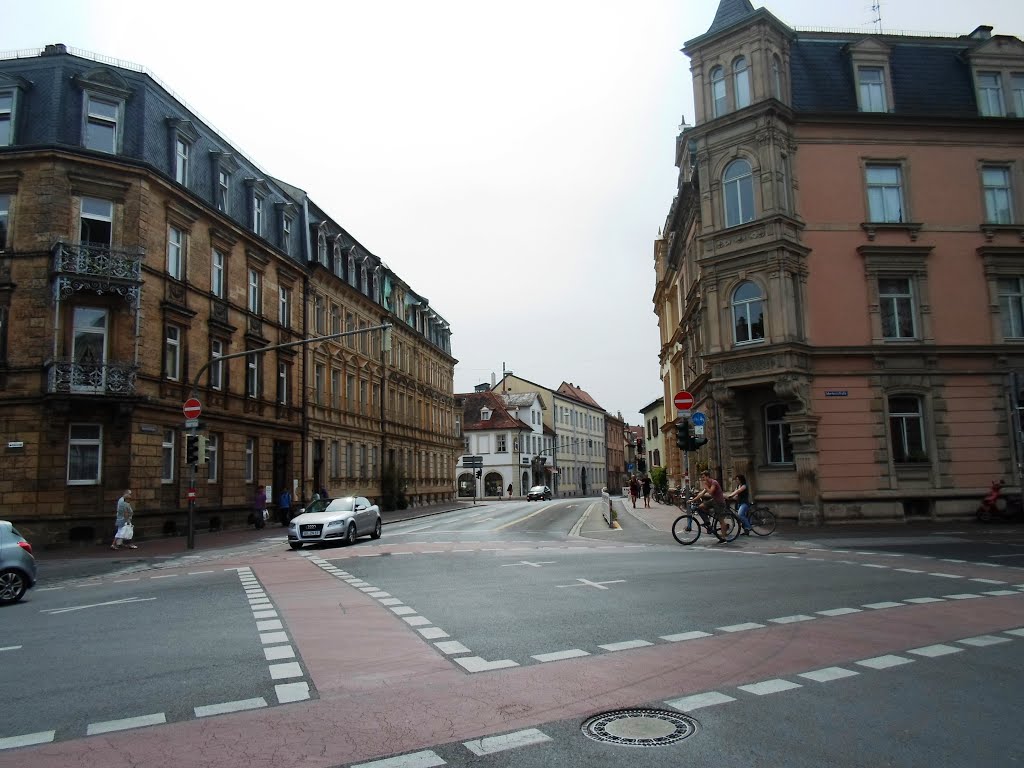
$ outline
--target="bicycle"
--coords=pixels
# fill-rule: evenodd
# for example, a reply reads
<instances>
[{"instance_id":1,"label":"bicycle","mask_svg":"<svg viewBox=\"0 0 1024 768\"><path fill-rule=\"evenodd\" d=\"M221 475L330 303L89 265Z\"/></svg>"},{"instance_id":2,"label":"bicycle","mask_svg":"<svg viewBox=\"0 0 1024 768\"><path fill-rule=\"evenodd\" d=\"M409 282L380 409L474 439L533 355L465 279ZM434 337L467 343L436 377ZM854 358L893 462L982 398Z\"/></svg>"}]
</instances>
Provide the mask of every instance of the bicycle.
<instances>
[{"instance_id":1,"label":"bicycle","mask_svg":"<svg viewBox=\"0 0 1024 768\"><path fill-rule=\"evenodd\" d=\"M689 545L694 543L700 538L702 527L709 533L713 533L720 541L726 543L734 541L738 536L742 526L736 514L726 506L721 509L714 509L709 513L703 511L691 502L687 506L688 511L679 517L673 522L672 531L673 536L677 542L683 545Z\"/></svg>"},{"instance_id":2,"label":"bicycle","mask_svg":"<svg viewBox=\"0 0 1024 768\"><path fill-rule=\"evenodd\" d=\"M751 505L747 513L748 518L751 525L751 529L757 536L767 536L774 532L776 528L776 520L775 516L766 505Z\"/></svg>"}]
</instances>

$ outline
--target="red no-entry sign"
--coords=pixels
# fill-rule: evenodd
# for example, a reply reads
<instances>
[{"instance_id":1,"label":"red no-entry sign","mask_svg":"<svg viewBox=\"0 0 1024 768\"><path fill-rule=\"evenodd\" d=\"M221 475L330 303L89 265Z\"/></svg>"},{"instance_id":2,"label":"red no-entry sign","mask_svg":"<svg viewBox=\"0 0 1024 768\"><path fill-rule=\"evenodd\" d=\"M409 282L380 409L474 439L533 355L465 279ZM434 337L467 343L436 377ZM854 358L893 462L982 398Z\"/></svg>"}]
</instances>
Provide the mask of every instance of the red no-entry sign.
<instances>
[{"instance_id":1,"label":"red no-entry sign","mask_svg":"<svg viewBox=\"0 0 1024 768\"><path fill-rule=\"evenodd\" d=\"M183 413L187 419L197 419L201 414L201 404L199 400L195 398L189 398L183 405Z\"/></svg>"},{"instance_id":2,"label":"red no-entry sign","mask_svg":"<svg viewBox=\"0 0 1024 768\"><path fill-rule=\"evenodd\" d=\"M677 409L681 411L686 411L690 410L694 403L694 396L687 391L684 390L677 393L674 398L674 403Z\"/></svg>"}]
</instances>

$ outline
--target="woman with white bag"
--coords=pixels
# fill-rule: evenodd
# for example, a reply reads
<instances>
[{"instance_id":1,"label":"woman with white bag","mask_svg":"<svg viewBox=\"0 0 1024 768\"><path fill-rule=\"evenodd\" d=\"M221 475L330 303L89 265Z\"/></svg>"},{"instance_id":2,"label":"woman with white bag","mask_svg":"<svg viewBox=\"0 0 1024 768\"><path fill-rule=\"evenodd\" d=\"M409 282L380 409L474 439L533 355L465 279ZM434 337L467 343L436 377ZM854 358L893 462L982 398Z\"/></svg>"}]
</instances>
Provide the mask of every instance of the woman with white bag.
<instances>
[{"instance_id":1,"label":"woman with white bag","mask_svg":"<svg viewBox=\"0 0 1024 768\"><path fill-rule=\"evenodd\" d=\"M117 503L115 524L116 528L115 539L111 546L113 550L120 550L123 544L128 548L135 549L139 548L131 540L134 535L132 520L133 516L133 509L130 503L132 491L127 489Z\"/></svg>"}]
</instances>

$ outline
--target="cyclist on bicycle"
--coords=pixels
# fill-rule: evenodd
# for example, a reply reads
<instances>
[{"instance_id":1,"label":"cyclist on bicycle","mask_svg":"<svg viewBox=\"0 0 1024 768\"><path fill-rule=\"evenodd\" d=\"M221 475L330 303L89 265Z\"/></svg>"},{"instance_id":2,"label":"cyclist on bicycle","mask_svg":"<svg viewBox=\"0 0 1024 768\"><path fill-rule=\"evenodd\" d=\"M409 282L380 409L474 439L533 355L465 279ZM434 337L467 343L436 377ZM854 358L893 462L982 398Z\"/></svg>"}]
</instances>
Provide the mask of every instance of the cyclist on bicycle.
<instances>
[{"instance_id":1,"label":"cyclist on bicycle","mask_svg":"<svg viewBox=\"0 0 1024 768\"><path fill-rule=\"evenodd\" d=\"M726 498L720 484L710 474L709 470L705 470L700 473L700 478L704 488L693 497L694 502L700 501L696 508L706 528L710 531L710 519L708 513L714 510L723 508L726 504Z\"/></svg>"},{"instance_id":2,"label":"cyclist on bicycle","mask_svg":"<svg viewBox=\"0 0 1024 768\"><path fill-rule=\"evenodd\" d=\"M751 531L751 523L748 514L750 507L750 494L745 475L737 473L736 478L737 487L731 492L727 494L726 498L736 503L737 515L742 525L744 535L749 535Z\"/></svg>"}]
</instances>

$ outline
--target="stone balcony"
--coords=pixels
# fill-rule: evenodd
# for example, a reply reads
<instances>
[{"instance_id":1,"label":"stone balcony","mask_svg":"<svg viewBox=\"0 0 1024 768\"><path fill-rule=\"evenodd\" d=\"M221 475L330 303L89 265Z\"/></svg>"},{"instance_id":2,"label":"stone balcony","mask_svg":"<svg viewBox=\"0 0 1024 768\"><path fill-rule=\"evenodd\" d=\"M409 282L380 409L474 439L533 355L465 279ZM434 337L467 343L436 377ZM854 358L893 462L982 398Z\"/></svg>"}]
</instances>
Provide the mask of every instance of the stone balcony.
<instances>
[{"instance_id":1,"label":"stone balcony","mask_svg":"<svg viewBox=\"0 0 1024 768\"><path fill-rule=\"evenodd\" d=\"M135 363L111 362L103 364L85 363L63 360L49 362L47 372L47 392L53 394L112 395L135 395L138 367Z\"/></svg>"},{"instance_id":2,"label":"stone balcony","mask_svg":"<svg viewBox=\"0 0 1024 768\"><path fill-rule=\"evenodd\" d=\"M98 294L113 293L123 296L134 308L138 306L142 283L141 270L144 252L141 248L117 248L89 243L73 243L59 241L52 247L52 279L55 299L62 300L79 291L86 291Z\"/></svg>"}]
</instances>

